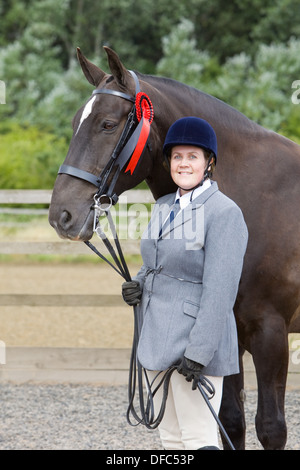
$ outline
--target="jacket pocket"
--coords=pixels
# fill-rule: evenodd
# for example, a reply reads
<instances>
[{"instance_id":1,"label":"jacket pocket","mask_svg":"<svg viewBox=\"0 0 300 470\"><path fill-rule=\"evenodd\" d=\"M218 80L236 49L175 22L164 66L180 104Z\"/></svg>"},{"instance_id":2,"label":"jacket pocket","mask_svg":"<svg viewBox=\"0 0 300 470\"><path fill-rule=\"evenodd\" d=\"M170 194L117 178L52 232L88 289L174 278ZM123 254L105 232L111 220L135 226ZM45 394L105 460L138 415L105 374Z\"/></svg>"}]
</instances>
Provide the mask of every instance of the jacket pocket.
<instances>
[{"instance_id":1,"label":"jacket pocket","mask_svg":"<svg viewBox=\"0 0 300 470\"><path fill-rule=\"evenodd\" d=\"M197 304L193 303L189 301L185 301L183 307L183 313L194 318L197 318L197 316L199 309L200 306Z\"/></svg>"}]
</instances>

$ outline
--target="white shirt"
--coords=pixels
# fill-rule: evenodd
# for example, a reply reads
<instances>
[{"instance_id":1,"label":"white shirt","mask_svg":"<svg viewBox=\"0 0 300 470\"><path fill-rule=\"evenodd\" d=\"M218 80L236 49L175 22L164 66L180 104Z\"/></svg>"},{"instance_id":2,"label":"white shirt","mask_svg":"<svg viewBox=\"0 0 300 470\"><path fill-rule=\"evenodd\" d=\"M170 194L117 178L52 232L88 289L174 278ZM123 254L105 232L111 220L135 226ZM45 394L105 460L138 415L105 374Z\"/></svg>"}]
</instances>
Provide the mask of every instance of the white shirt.
<instances>
[{"instance_id":1,"label":"white shirt","mask_svg":"<svg viewBox=\"0 0 300 470\"><path fill-rule=\"evenodd\" d=\"M180 196L180 188L178 188L178 189L175 196L175 202L179 199L180 206L180 210L183 210L191 201L191 192L187 193L182 196ZM192 195L192 199L194 199L197 197L207 189L211 186L211 181L212 180L208 179L204 181L203 185L199 187L194 190Z\"/></svg>"},{"instance_id":2,"label":"white shirt","mask_svg":"<svg viewBox=\"0 0 300 470\"><path fill-rule=\"evenodd\" d=\"M176 215L177 215L192 202L193 199L197 197L207 189L211 186L211 179L206 179L203 184L194 190L191 191L187 193L182 196L180 196L180 188L178 188L175 196L174 205L178 199L180 204L180 209ZM170 217L170 213L166 218L162 226L163 227L166 222Z\"/></svg>"}]
</instances>

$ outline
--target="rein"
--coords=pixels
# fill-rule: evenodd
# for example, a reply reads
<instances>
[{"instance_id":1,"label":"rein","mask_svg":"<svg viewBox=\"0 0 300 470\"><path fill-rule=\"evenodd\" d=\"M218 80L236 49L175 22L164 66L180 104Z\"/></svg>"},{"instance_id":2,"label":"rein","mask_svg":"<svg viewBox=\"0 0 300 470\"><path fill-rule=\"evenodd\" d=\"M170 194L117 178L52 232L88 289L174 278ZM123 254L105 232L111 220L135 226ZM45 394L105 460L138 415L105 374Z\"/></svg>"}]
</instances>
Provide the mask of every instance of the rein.
<instances>
[{"instance_id":1,"label":"rein","mask_svg":"<svg viewBox=\"0 0 300 470\"><path fill-rule=\"evenodd\" d=\"M176 365L170 367L164 372L160 371L150 383L146 369L138 362L137 350L142 323L139 313L138 306L133 306L134 318L134 330L129 368L128 395L128 399L129 403L126 415L128 423L133 426L140 424L144 425L149 429L156 429L159 425L163 418L165 410L168 393L169 383L173 372L178 369ZM101 204L95 195L94 214L94 231L103 242L112 258L115 264L111 262L89 241L84 242L93 252L112 267L126 281L131 281L131 277L119 240L110 211L111 204ZM199 390L212 411L209 401L214 395L214 387L206 377L202 376L201 380L198 384ZM102 215L106 215L115 244L115 249L102 229L99 219ZM163 386L163 396L159 412L155 416L154 405L154 397L159 388ZM138 394L139 412L136 411L134 402L138 388ZM146 400L144 397L144 384L146 389ZM133 423L131 417L135 419L136 423ZM158 379L158 384L154 384ZM214 415L217 420L219 419Z\"/></svg>"},{"instance_id":2,"label":"rein","mask_svg":"<svg viewBox=\"0 0 300 470\"><path fill-rule=\"evenodd\" d=\"M131 426L135 426L139 424L143 424L149 429L156 429L162 421L164 415L168 393L169 383L173 372L178 369L176 365L170 367L164 372L159 372L150 383L146 369L139 363L137 355L137 350L142 323L137 306L133 306L134 318L134 330L129 368L128 395L129 404L126 412L127 421ZM100 205L99 199L95 197L94 214L94 231L103 242L116 265L112 264L104 255L100 253L94 245L88 241L83 242L103 260L109 264L117 273L123 277L125 281L131 281L131 276L125 260L110 211L111 204ZM231 450L235 450L233 445L220 420L213 408L210 402L215 393L213 384L202 374L197 386L218 425L222 434L229 446ZM116 252L103 230L99 221L100 215L106 215L115 242ZM161 386L163 389L163 395L161 405L156 417L155 415L154 406L154 396ZM139 414L136 410L134 403L137 388L138 388ZM146 401L144 398L144 384L146 389ZM132 423L131 416L135 419L136 423ZM156 386L155 380L159 380ZM161 378L159 376L163 374Z\"/></svg>"},{"instance_id":3,"label":"rein","mask_svg":"<svg viewBox=\"0 0 300 470\"><path fill-rule=\"evenodd\" d=\"M169 382L172 374L177 368L176 366L170 367L160 379L159 376L163 372L159 372L152 382L150 383L147 372L140 363L137 357L137 348L142 324L137 305L133 307L134 317L134 330L129 368L128 395L128 399L129 403L126 415L128 423L132 426L143 424L149 429L154 429L158 427L164 415L168 393ZM95 204L93 207L95 212L94 221L94 231L103 242L112 258L115 264L109 261L93 244L88 241L84 242L93 252L112 267L126 281L131 281L131 276L123 254L109 207L103 206L95 196ZM99 216L106 215L115 243L115 249L103 230L99 221ZM161 386L163 386L163 396L160 409L156 417L154 410L154 397L156 393ZM138 396L139 412L137 411L134 403L138 389ZM146 398L144 398L144 383L146 388ZM153 387L157 378L160 381ZM136 422L133 424L132 416Z\"/></svg>"}]
</instances>

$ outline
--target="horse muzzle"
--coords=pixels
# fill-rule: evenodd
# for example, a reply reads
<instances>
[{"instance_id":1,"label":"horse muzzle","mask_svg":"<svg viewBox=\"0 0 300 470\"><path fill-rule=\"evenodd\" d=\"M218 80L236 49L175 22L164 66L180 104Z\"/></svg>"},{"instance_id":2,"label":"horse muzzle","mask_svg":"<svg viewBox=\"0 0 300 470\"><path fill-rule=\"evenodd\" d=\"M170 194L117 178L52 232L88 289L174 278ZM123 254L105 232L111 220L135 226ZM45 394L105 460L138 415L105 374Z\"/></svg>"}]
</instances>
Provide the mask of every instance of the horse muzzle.
<instances>
[{"instance_id":1,"label":"horse muzzle","mask_svg":"<svg viewBox=\"0 0 300 470\"><path fill-rule=\"evenodd\" d=\"M75 217L70 210L64 209L58 213L57 209L52 209L50 205L49 216L49 222L51 226L55 229L60 238L73 240L74 241L87 241L91 239L93 235L93 210L89 209L86 217Z\"/></svg>"}]
</instances>

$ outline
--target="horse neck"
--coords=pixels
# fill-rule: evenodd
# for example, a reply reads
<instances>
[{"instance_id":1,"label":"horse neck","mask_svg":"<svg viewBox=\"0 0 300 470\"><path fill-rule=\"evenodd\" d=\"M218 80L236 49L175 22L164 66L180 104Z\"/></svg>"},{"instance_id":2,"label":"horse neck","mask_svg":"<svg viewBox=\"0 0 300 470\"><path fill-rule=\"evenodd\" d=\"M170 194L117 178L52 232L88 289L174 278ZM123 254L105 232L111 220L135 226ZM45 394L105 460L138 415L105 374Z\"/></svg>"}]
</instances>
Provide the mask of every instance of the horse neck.
<instances>
[{"instance_id":1,"label":"horse neck","mask_svg":"<svg viewBox=\"0 0 300 470\"><path fill-rule=\"evenodd\" d=\"M289 193L289 198L299 199L298 194L290 180L290 173L296 175L300 174L300 146L279 134L266 129L252 121L237 110L217 99L200 91L171 80L153 77L147 80L152 87L153 95L148 92L153 102L155 118L153 124L155 144L154 163L152 171L147 182L155 198L171 192L175 190L170 177L166 172L163 166L162 148L166 133L171 124L177 119L184 116L193 115L207 120L216 131L218 143L218 160L214 177L218 183L219 189L236 202L247 216L248 221L251 226L250 214L255 218L258 213L252 208L261 207L260 199L263 185L265 194L274 194L280 190L282 201ZM287 167L294 170L286 172ZM280 188L276 185L280 181Z\"/></svg>"},{"instance_id":2,"label":"horse neck","mask_svg":"<svg viewBox=\"0 0 300 470\"><path fill-rule=\"evenodd\" d=\"M221 140L224 133L220 131L221 123L215 119L214 112L218 116L223 115L217 108L224 106L235 111L229 106L213 97L193 88L176 81L169 79L138 74L142 84L142 89L147 93L152 101L154 109L154 119L151 131L151 142L153 163L152 170L146 181L155 199L167 193L173 192L177 189L170 176L166 171L162 149L166 134L170 126L178 119L182 117L191 115L201 117L209 121L218 132Z\"/></svg>"},{"instance_id":3,"label":"horse neck","mask_svg":"<svg viewBox=\"0 0 300 470\"><path fill-rule=\"evenodd\" d=\"M142 79L152 88L153 96L149 95L153 99L155 118L165 133L175 119L185 116L197 116L207 120L214 127L220 132L223 130L245 133L246 132L261 134L268 132L256 123L250 120L244 115L236 109L221 100L203 92L197 89L171 79L158 77L147 75L141 75ZM155 112L158 108L158 113Z\"/></svg>"}]
</instances>

